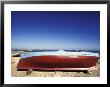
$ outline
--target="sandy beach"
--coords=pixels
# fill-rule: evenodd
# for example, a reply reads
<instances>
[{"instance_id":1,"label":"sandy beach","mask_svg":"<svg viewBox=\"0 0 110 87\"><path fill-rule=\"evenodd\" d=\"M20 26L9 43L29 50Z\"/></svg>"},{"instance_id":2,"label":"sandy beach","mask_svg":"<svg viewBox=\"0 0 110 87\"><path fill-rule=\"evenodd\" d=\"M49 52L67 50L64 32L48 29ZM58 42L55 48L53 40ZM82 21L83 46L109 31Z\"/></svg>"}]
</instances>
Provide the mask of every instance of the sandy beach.
<instances>
[{"instance_id":1,"label":"sandy beach","mask_svg":"<svg viewBox=\"0 0 110 87\"><path fill-rule=\"evenodd\" d=\"M99 77L100 75L100 63L97 63L96 66L92 67L88 70L90 72L88 73L80 72L70 71L72 72L66 71L30 71L32 70L28 71L17 71L16 67L20 59L20 57L12 57L11 66L11 76L14 77Z\"/></svg>"}]
</instances>

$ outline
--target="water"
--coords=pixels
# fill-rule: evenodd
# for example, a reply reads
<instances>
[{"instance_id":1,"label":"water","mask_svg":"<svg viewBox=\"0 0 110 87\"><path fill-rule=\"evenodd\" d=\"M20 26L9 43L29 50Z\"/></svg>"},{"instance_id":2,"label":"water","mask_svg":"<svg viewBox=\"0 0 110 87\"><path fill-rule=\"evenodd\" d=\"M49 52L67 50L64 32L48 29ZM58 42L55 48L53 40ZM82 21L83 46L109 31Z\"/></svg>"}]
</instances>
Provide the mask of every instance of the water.
<instances>
[{"instance_id":1,"label":"water","mask_svg":"<svg viewBox=\"0 0 110 87\"><path fill-rule=\"evenodd\" d=\"M68 52L61 50L57 51L53 51L39 52L25 52L19 56L22 58L25 58L33 56L39 56L52 55L57 55L70 56L94 56L99 57L99 53L89 52Z\"/></svg>"}]
</instances>

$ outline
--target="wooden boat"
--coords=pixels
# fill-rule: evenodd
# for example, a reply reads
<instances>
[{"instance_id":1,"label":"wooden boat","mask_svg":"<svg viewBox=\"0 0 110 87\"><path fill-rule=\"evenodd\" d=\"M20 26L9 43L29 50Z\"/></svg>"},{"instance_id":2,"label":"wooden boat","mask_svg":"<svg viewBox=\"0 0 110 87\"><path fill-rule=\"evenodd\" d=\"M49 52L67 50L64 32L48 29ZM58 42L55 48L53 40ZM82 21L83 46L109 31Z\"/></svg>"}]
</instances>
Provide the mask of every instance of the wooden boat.
<instances>
[{"instance_id":1,"label":"wooden boat","mask_svg":"<svg viewBox=\"0 0 110 87\"><path fill-rule=\"evenodd\" d=\"M89 68L95 66L98 61L98 57L96 56L67 56L51 55L45 55L43 56L33 56L25 58L20 59L20 61L19 61L17 66L17 70L26 70L30 69L37 70L84 70Z\"/></svg>"}]
</instances>

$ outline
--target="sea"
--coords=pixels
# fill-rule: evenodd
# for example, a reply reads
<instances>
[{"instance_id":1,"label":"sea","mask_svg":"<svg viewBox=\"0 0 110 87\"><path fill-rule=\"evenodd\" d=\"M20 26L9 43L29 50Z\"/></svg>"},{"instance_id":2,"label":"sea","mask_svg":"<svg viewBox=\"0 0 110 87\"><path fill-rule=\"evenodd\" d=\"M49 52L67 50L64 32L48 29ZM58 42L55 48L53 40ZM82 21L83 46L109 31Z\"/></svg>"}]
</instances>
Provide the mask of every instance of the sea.
<instances>
[{"instance_id":1,"label":"sea","mask_svg":"<svg viewBox=\"0 0 110 87\"><path fill-rule=\"evenodd\" d=\"M68 50L48 50L44 51L43 49L43 51L39 50L41 51L35 50L31 51L33 50L29 51L27 51L21 52L23 53L19 56L22 58L30 57L33 56L37 56L50 55L66 55L70 56L77 55L75 56L79 55L83 56L81 55L86 56L86 55L89 56L95 56L99 57L100 56L100 52L98 51L78 51L70 50L72 51Z\"/></svg>"}]
</instances>

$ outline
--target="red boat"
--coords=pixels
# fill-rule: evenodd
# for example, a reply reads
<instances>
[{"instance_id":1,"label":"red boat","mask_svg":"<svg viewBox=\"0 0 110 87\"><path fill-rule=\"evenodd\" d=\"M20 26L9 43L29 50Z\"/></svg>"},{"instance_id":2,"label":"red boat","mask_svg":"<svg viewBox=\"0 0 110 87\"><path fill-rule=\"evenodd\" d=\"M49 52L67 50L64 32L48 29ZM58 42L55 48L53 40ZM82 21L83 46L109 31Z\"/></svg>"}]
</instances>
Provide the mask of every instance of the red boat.
<instances>
[{"instance_id":1,"label":"red boat","mask_svg":"<svg viewBox=\"0 0 110 87\"><path fill-rule=\"evenodd\" d=\"M95 66L98 61L98 57L94 56L66 56L50 55L47 55L43 56L34 56L26 58L19 59L21 60L19 61L17 66L17 70L26 70L30 69L37 70L77 70L81 69L79 70L84 70L89 68Z\"/></svg>"}]
</instances>

